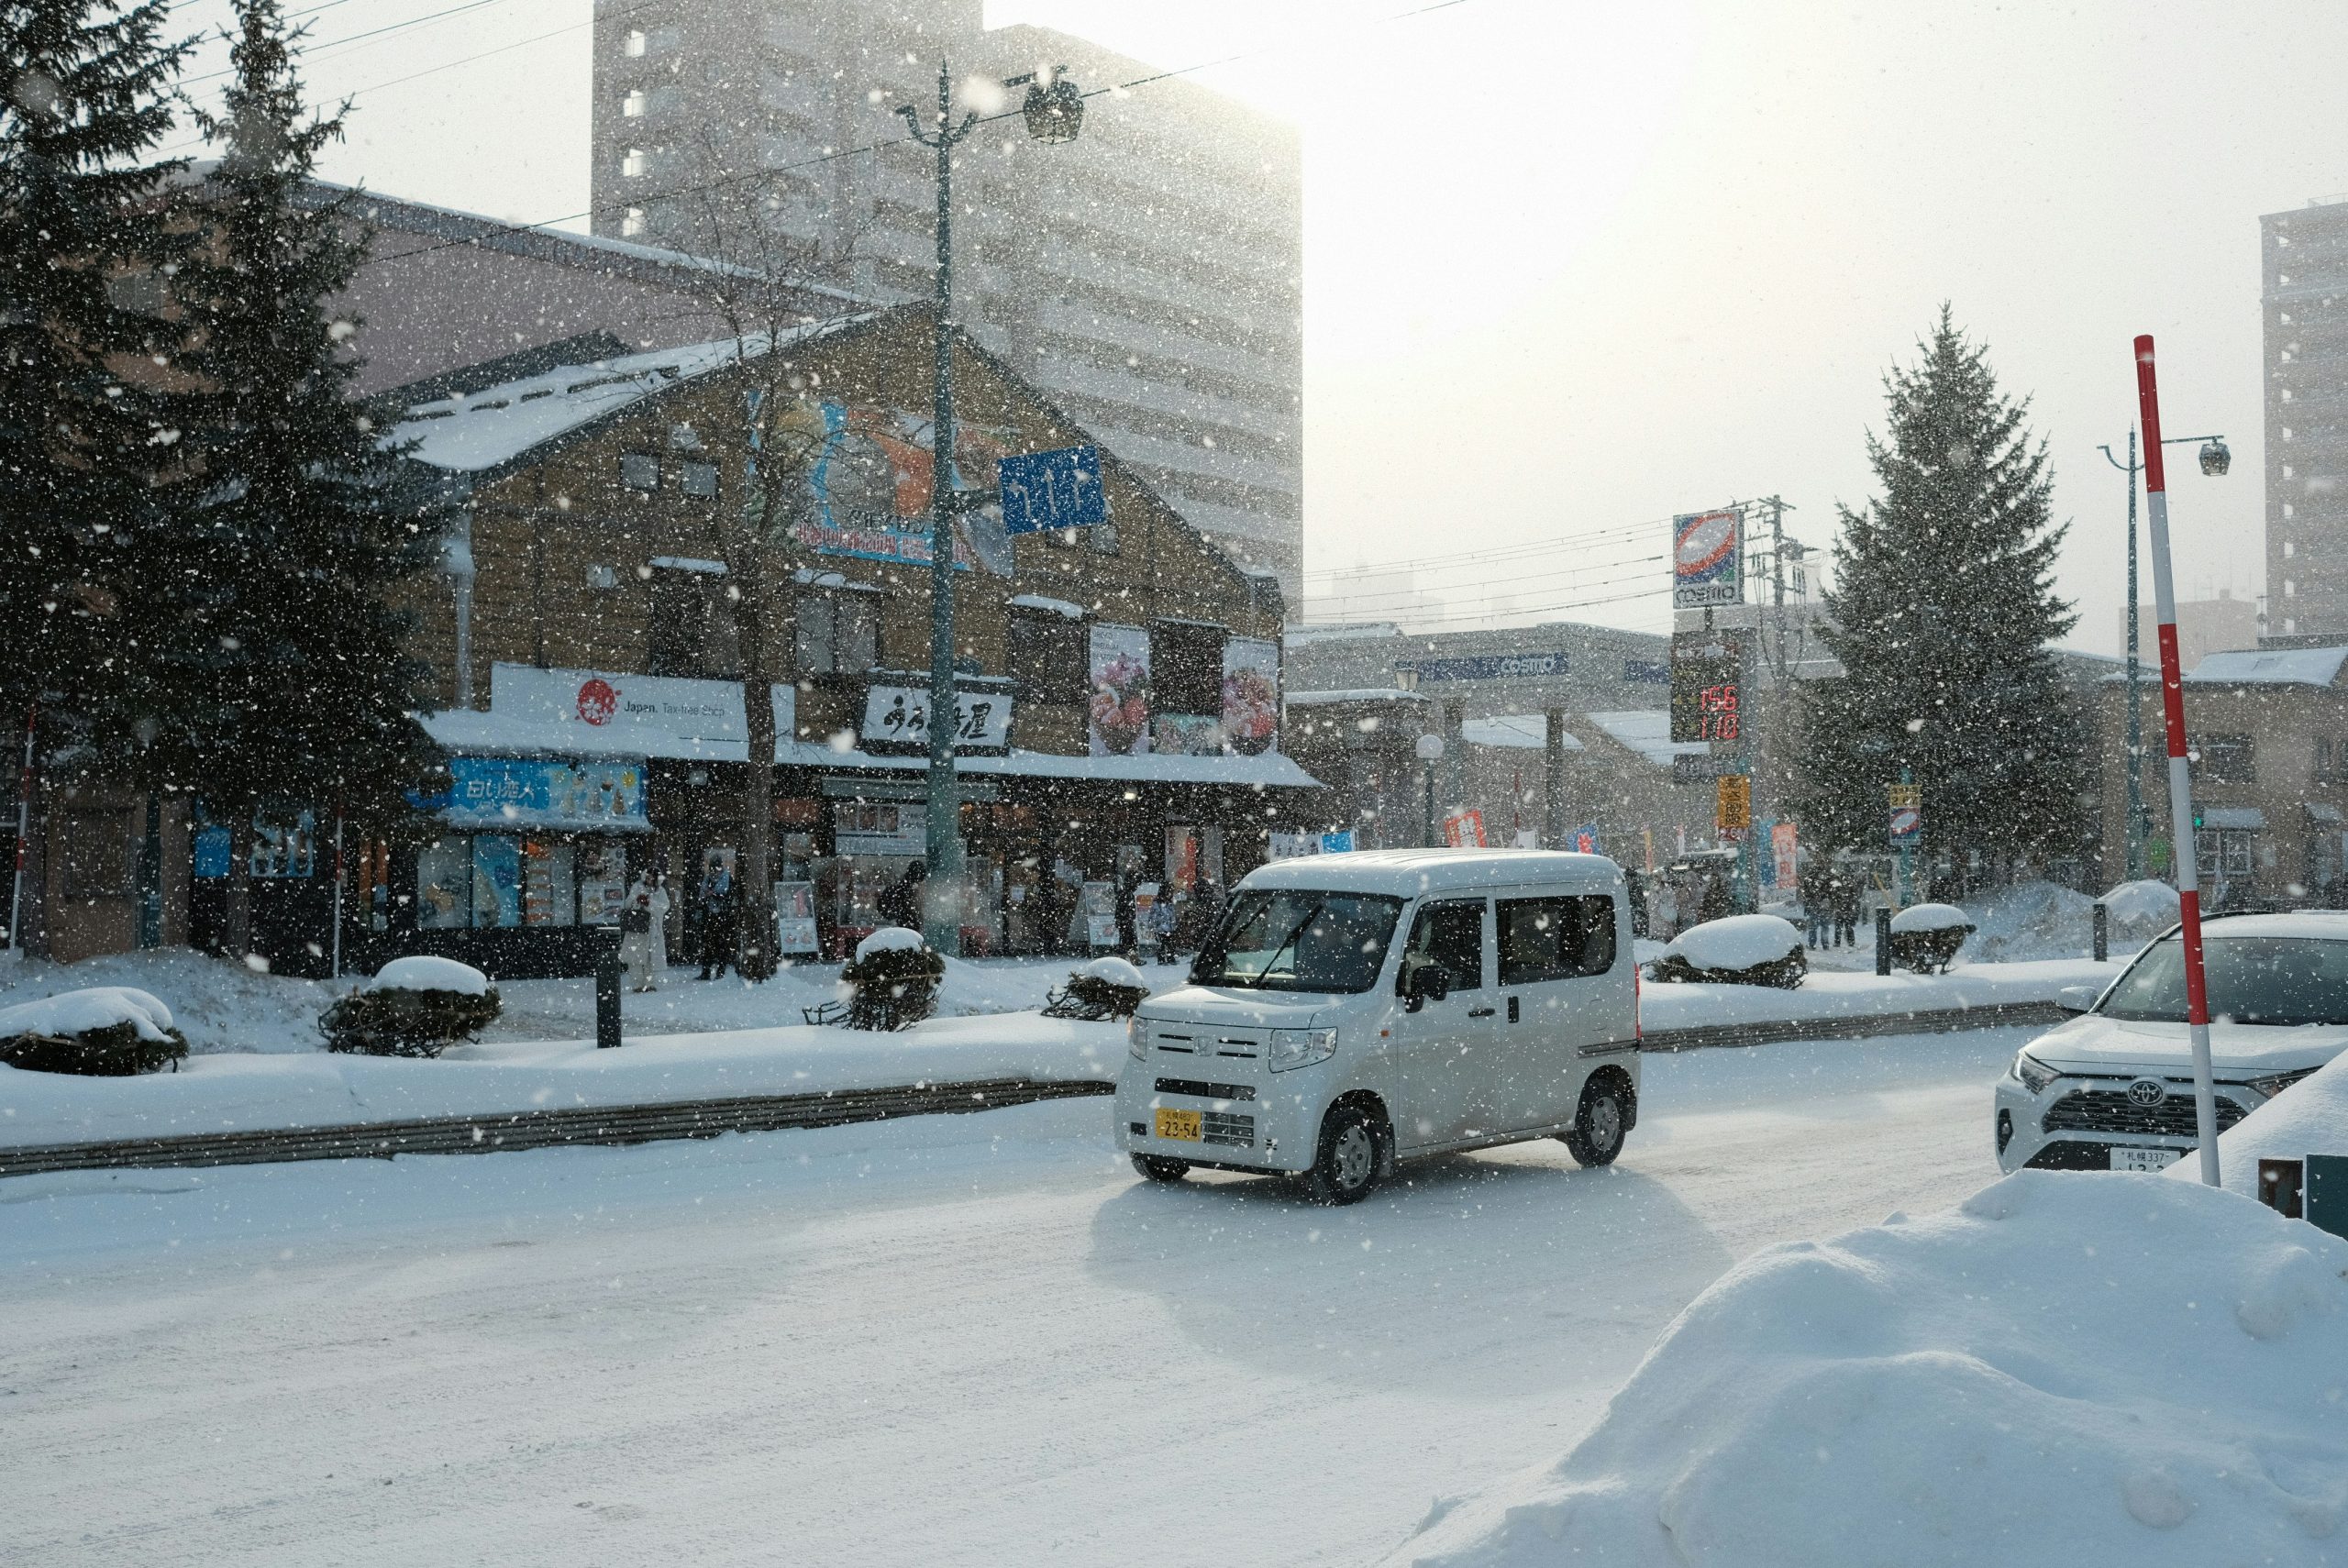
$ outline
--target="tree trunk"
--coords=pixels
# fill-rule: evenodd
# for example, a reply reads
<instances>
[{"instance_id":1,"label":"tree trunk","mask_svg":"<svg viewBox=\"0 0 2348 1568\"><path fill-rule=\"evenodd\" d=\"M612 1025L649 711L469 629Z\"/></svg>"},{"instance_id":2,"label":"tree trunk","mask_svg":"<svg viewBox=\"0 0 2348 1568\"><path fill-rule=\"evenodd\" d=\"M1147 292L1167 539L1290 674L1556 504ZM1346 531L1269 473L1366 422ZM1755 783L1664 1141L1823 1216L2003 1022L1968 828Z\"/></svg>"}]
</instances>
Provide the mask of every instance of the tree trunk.
<instances>
[{"instance_id":1,"label":"tree trunk","mask_svg":"<svg viewBox=\"0 0 2348 1568\"><path fill-rule=\"evenodd\" d=\"M242 960L251 951L251 914L249 865L253 831L249 811L232 815L229 824L231 850L227 884L225 894L224 941L227 955Z\"/></svg>"},{"instance_id":2,"label":"tree trunk","mask_svg":"<svg viewBox=\"0 0 2348 1568\"><path fill-rule=\"evenodd\" d=\"M729 566L731 579L741 593L736 610L745 709L748 766L743 788L737 877L739 917L737 970L744 978L757 983L771 977L777 967L772 899L776 734L768 656L765 530L746 527L738 531L739 545ZM746 520L763 524L772 503L762 497L745 506Z\"/></svg>"}]
</instances>

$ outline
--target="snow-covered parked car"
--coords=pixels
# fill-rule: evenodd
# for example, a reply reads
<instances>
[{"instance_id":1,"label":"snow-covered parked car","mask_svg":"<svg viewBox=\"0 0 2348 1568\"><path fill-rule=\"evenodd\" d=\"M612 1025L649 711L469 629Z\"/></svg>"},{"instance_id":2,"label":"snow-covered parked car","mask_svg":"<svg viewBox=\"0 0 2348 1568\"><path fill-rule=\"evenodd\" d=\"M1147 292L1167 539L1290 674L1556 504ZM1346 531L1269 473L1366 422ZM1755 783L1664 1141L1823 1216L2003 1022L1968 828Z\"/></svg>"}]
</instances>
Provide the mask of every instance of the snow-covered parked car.
<instances>
[{"instance_id":1,"label":"snow-covered parked car","mask_svg":"<svg viewBox=\"0 0 2348 1568\"><path fill-rule=\"evenodd\" d=\"M2196 1145L2197 1124L2181 938L2174 930L2146 946L2099 998L2077 987L2064 999L2085 1010L2024 1047L1993 1092L1993 1137L2002 1169L2160 1169ZM2348 911L2303 911L2210 918L2204 927L2217 1125L2221 1132L2348 1049Z\"/></svg>"}]
</instances>

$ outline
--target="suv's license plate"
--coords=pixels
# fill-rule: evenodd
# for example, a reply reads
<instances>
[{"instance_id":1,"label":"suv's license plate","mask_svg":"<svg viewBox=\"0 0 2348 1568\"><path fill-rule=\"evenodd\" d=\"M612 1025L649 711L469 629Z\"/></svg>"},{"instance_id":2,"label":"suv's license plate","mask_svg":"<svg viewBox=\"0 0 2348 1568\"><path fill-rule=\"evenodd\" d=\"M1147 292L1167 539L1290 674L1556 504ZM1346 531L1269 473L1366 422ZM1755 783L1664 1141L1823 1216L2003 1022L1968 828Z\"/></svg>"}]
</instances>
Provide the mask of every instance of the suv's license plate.
<instances>
[{"instance_id":1,"label":"suv's license plate","mask_svg":"<svg viewBox=\"0 0 2348 1568\"><path fill-rule=\"evenodd\" d=\"M1156 1111L1156 1137L1166 1140L1201 1141L1202 1133L1202 1112L1190 1110L1160 1109Z\"/></svg>"},{"instance_id":2,"label":"suv's license plate","mask_svg":"<svg viewBox=\"0 0 2348 1568\"><path fill-rule=\"evenodd\" d=\"M2110 1154L2110 1169L2116 1171L2156 1172L2164 1169L2180 1157L2180 1152L2170 1149L2113 1146Z\"/></svg>"}]
</instances>

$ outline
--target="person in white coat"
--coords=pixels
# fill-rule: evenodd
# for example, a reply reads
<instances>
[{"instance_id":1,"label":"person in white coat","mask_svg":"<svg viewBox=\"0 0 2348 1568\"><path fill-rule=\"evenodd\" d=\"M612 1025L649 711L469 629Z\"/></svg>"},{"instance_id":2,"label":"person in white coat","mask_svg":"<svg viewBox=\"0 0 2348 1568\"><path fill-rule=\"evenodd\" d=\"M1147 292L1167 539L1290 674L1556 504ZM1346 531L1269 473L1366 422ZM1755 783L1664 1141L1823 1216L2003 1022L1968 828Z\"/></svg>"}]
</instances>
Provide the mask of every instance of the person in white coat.
<instances>
[{"instance_id":1,"label":"person in white coat","mask_svg":"<svg viewBox=\"0 0 2348 1568\"><path fill-rule=\"evenodd\" d=\"M656 990L666 970L665 920L671 903L664 888L648 872L639 872L628 889L621 911L621 958L628 984L636 993Z\"/></svg>"}]
</instances>

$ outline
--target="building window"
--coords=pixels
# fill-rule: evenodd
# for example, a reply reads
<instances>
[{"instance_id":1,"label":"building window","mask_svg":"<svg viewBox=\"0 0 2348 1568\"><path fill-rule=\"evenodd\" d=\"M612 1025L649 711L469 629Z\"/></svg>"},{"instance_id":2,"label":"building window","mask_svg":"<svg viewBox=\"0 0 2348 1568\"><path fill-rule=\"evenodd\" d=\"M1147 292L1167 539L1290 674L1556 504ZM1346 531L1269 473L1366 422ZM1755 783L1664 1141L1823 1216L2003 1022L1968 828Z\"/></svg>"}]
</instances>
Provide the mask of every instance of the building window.
<instances>
[{"instance_id":1,"label":"building window","mask_svg":"<svg viewBox=\"0 0 2348 1568\"><path fill-rule=\"evenodd\" d=\"M718 467L714 461L689 459L681 463L679 489L688 497L713 498L718 494Z\"/></svg>"},{"instance_id":2,"label":"building window","mask_svg":"<svg viewBox=\"0 0 2348 1568\"><path fill-rule=\"evenodd\" d=\"M616 924L626 887L626 846L615 841L498 834L448 834L418 849L416 861L417 923L423 931Z\"/></svg>"},{"instance_id":3,"label":"building window","mask_svg":"<svg viewBox=\"0 0 2348 1568\"><path fill-rule=\"evenodd\" d=\"M862 674L880 666L880 612L877 597L857 593L803 593L799 600L795 631L797 668L801 674Z\"/></svg>"},{"instance_id":4,"label":"building window","mask_svg":"<svg viewBox=\"0 0 2348 1568\"><path fill-rule=\"evenodd\" d=\"M160 319L166 315L170 303L165 279L156 271L144 268L112 275L106 282L106 294L115 307L128 314Z\"/></svg>"},{"instance_id":5,"label":"building window","mask_svg":"<svg viewBox=\"0 0 2348 1568\"><path fill-rule=\"evenodd\" d=\"M648 40L646 33L639 29L632 29L624 36L623 53L630 58L642 58L647 53Z\"/></svg>"},{"instance_id":6,"label":"building window","mask_svg":"<svg viewBox=\"0 0 2348 1568\"><path fill-rule=\"evenodd\" d=\"M2254 744L2251 736L2244 734L2221 734L2198 738L2194 744L2199 754L2197 772L2200 779L2214 783L2252 783L2256 781Z\"/></svg>"},{"instance_id":7,"label":"building window","mask_svg":"<svg viewBox=\"0 0 2348 1568\"><path fill-rule=\"evenodd\" d=\"M1086 700L1089 685L1089 632L1085 622L1048 611L1036 612L1014 610L1008 624L1008 671L1020 684L1021 694L1032 702L1073 703Z\"/></svg>"},{"instance_id":8,"label":"building window","mask_svg":"<svg viewBox=\"0 0 2348 1568\"><path fill-rule=\"evenodd\" d=\"M642 178L648 171L648 160L645 150L639 148L630 148L626 150L622 161L622 171L624 178Z\"/></svg>"},{"instance_id":9,"label":"building window","mask_svg":"<svg viewBox=\"0 0 2348 1568\"><path fill-rule=\"evenodd\" d=\"M657 491L660 486L660 461L657 455L639 453L623 453L619 459L621 483L629 489L645 491Z\"/></svg>"},{"instance_id":10,"label":"building window","mask_svg":"<svg viewBox=\"0 0 2348 1568\"><path fill-rule=\"evenodd\" d=\"M622 101L622 111L624 117L642 117L646 112L648 97L642 89L633 89L626 93Z\"/></svg>"},{"instance_id":11,"label":"building window","mask_svg":"<svg viewBox=\"0 0 2348 1568\"><path fill-rule=\"evenodd\" d=\"M738 626L735 608L736 598L725 577L714 572L657 569L652 580L652 598L648 643L648 674L707 679L730 679L740 675Z\"/></svg>"},{"instance_id":12,"label":"building window","mask_svg":"<svg viewBox=\"0 0 2348 1568\"><path fill-rule=\"evenodd\" d=\"M1152 632L1150 676L1156 711L1170 714L1219 716L1222 712L1222 676L1226 629L1221 626L1184 622L1159 622Z\"/></svg>"},{"instance_id":13,"label":"building window","mask_svg":"<svg viewBox=\"0 0 2348 1568\"><path fill-rule=\"evenodd\" d=\"M64 892L68 898L117 897L133 891L131 841L123 813L78 812L62 816Z\"/></svg>"},{"instance_id":14,"label":"building window","mask_svg":"<svg viewBox=\"0 0 2348 1568\"><path fill-rule=\"evenodd\" d=\"M624 212L622 226L623 237L635 237L645 234L647 226L646 211L641 207L628 207Z\"/></svg>"}]
</instances>

